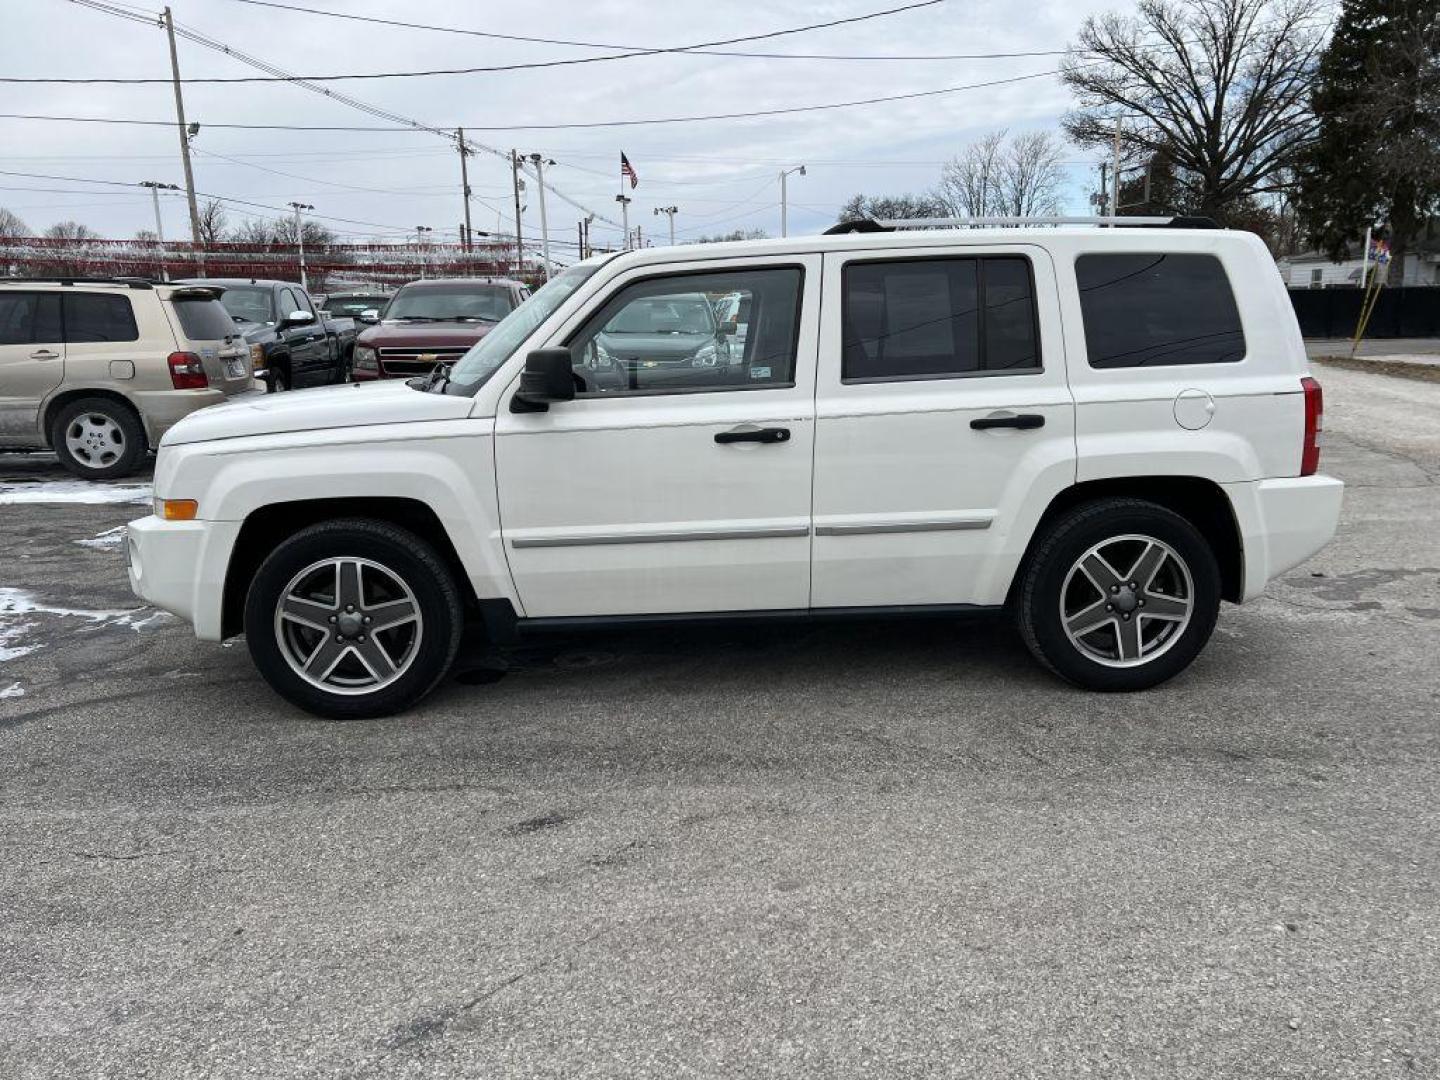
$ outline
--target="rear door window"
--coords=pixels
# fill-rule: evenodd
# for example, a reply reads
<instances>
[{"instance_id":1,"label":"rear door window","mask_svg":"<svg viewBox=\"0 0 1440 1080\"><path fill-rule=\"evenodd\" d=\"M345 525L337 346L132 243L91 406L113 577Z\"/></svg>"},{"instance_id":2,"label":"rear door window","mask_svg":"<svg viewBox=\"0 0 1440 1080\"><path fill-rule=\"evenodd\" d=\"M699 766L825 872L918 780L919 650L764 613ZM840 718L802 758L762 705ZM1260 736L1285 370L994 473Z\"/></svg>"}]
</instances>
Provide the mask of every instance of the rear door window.
<instances>
[{"instance_id":1,"label":"rear door window","mask_svg":"<svg viewBox=\"0 0 1440 1080\"><path fill-rule=\"evenodd\" d=\"M224 340L236 334L236 324L219 300L199 297L176 297L171 304L179 319L184 336L193 341Z\"/></svg>"},{"instance_id":2,"label":"rear door window","mask_svg":"<svg viewBox=\"0 0 1440 1080\"><path fill-rule=\"evenodd\" d=\"M126 342L138 340L139 334L129 297L124 295L67 292L63 296L63 311L65 338L68 343Z\"/></svg>"},{"instance_id":3,"label":"rear door window","mask_svg":"<svg viewBox=\"0 0 1440 1080\"><path fill-rule=\"evenodd\" d=\"M945 378L1004 372L1039 371L1040 362L1033 282L1029 261L1017 255L851 262L843 269L842 306L843 336L842 381L865 382Z\"/></svg>"},{"instance_id":4,"label":"rear door window","mask_svg":"<svg viewBox=\"0 0 1440 1080\"><path fill-rule=\"evenodd\" d=\"M64 341L61 326L59 295L49 293L15 292L0 290L0 345L59 344Z\"/></svg>"},{"instance_id":5,"label":"rear door window","mask_svg":"<svg viewBox=\"0 0 1440 1080\"><path fill-rule=\"evenodd\" d=\"M1235 299L1222 264L1214 255L1187 253L1099 253L1078 256L1075 265L1090 367L1104 369L1238 362L1244 358L1247 347Z\"/></svg>"}]
</instances>

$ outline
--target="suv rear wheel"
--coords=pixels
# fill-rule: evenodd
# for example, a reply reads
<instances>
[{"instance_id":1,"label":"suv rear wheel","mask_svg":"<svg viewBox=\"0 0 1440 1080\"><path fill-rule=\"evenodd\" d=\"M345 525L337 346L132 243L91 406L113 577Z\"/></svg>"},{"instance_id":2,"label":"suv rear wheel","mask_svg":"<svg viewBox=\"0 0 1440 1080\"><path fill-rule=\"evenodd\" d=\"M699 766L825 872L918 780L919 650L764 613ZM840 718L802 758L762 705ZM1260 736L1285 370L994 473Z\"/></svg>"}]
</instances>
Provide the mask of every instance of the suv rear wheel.
<instances>
[{"instance_id":1,"label":"suv rear wheel","mask_svg":"<svg viewBox=\"0 0 1440 1080\"><path fill-rule=\"evenodd\" d=\"M127 475L135 471L146 452L146 439L139 419L130 407L113 399L96 397L79 399L63 406L56 415L51 430L51 444L61 464L74 475L89 480L107 480Z\"/></svg>"},{"instance_id":2,"label":"suv rear wheel","mask_svg":"<svg viewBox=\"0 0 1440 1080\"><path fill-rule=\"evenodd\" d=\"M451 668L463 631L462 601L452 574L430 546L410 532L382 522L355 518L312 526L283 542L262 564L247 594L244 624L251 656L268 683L290 702L314 714L335 719L378 717L404 710L431 692Z\"/></svg>"},{"instance_id":3,"label":"suv rear wheel","mask_svg":"<svg viewBox=\"0 0 1440 1080\"><path fill-rule=\"evenodd\" d=\"M1207 641L1218 617L1221 585L1217 559L1204 538L1187 519L1161 506L1137 499L1107 498L1077 507L1053 523L1041 538L1021 578L1017 612L1021 634L1036 657L1068 681L1096 690L1138 690L1158 685L1187 668Z\"/></svg>"}]
</instances>

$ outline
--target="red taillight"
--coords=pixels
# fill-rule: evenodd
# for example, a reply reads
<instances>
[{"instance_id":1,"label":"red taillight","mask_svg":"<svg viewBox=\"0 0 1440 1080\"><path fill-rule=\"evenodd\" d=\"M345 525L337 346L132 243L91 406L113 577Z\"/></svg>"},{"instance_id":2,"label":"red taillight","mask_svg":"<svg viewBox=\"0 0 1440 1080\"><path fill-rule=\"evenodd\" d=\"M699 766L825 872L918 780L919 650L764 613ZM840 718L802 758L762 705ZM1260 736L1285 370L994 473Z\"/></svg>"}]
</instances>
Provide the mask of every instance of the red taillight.
<instances>
[{"instance_id":1,"label":"red taillight","mask_svg":"<svg viewBox=\"0 0 1440 1080\"><path fill-rule=\"evenodd\" d=\"M189 352L173 352L167 358L173 387L178 390L187 389L205 389L209 386L199 355Z\"/></svg>"},{"instance_id":2,"label":"red taillight","mask_svg":"<svg viewBox=\"0 0 1440 1080\"><path fill-rule=\"evenodd\" d=\"M1314 378L1306 376L1301 381L1304 393L1305 423L1300 475L1307 476L1315 474L1318 469L1320 450L1320 437L1323 430L1323 395L1321 386Z\"/></svg>"}]
</instances>

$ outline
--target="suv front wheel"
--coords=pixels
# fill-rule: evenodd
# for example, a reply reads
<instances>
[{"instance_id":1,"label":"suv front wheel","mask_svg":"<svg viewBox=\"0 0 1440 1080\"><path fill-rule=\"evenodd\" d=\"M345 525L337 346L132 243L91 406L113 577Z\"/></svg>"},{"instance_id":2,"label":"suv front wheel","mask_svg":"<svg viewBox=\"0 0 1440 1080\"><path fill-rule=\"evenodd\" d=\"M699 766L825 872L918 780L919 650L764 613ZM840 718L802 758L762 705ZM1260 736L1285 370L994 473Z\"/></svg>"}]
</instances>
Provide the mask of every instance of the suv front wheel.
<instances>
[{"instance_id":1,"label":"suv front wheel","mask_svg":"<svg viewBox=\"0 0 1440 1080\"><path fill-rule=\"evenodd\" d=\"M1205 645L1217 620L1221 587L1217 558L1204 538L1187 519L1157 504L1130 498L1107 498L1077 507L1054 522L1043 535L1025 569L1018 594L1017 613L1021 633L1032 652L1058 675L1083 687L1100 690L1138 690L1158 685L1185 669Z\"/></svg>"},{"instance_id":2,"label":"suv front wheel","mask_svg":"<svg viewBox=\"0 0 1440 1080\"><path fill-rule=\"evenodd\" d=\"M323 523L303 530L284 542L265 559L249 588L243 622L252 659L273 689L302 709L333 720L383 716L402 711L432 691L451 668L463 630L463 605L453 575L431 547L414 534L384 522L358 519Z\"/></svg>"}]
</instances>

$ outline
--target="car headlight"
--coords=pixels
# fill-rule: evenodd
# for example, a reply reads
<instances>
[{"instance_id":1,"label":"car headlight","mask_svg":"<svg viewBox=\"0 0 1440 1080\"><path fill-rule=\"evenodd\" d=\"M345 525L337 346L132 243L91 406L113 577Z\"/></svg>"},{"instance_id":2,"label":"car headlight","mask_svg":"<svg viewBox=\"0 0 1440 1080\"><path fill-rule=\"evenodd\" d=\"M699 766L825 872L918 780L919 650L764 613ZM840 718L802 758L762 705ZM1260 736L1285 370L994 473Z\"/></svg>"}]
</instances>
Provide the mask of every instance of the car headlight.
<instances>
[{"instance_id":1,"label":"car headlight","mask_svg":"<svg viewBox=\"0 0 1440 1080\"><path fill-rule=\"evenodd\" d=\"M714 343L704 346L696 352L692 358L692 366L699 367L712 367L716 365L719 357L718 351Z\"/></svg>"},{"instance_id":2,"label":"car headlight","mask_svg":"<svg viewBox=\"0 0 1440 1080\"><path fill-rule=\"evenodd\" d=\"M379 371L376 349L368 347L359 346L354 350L353 359L353 370Z\"/></svg>"}]
</instances>

